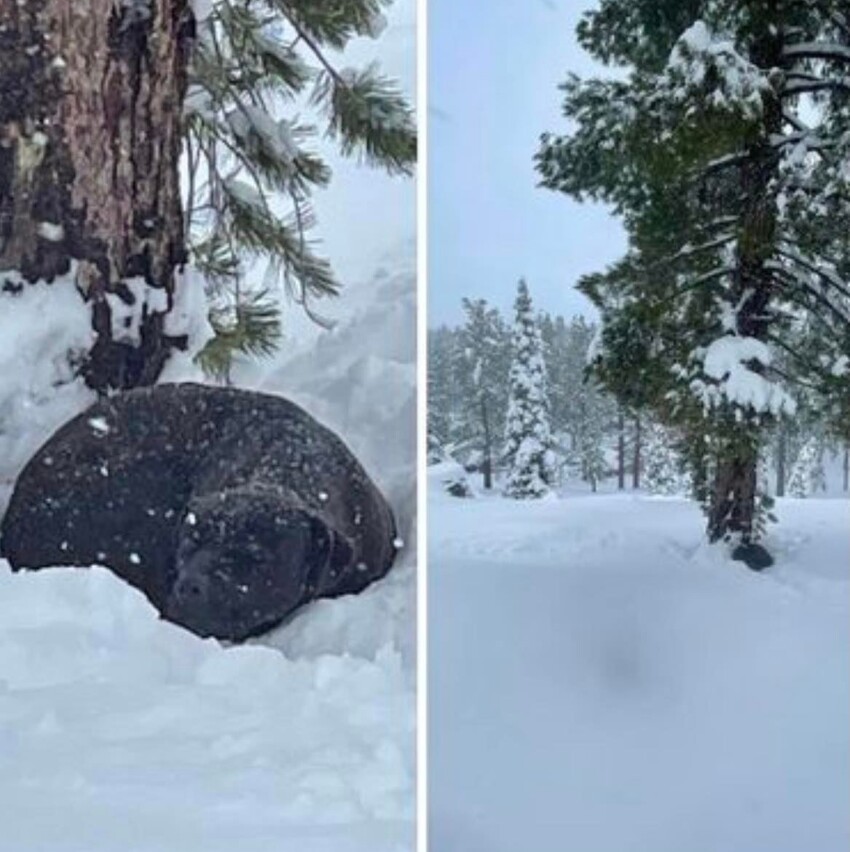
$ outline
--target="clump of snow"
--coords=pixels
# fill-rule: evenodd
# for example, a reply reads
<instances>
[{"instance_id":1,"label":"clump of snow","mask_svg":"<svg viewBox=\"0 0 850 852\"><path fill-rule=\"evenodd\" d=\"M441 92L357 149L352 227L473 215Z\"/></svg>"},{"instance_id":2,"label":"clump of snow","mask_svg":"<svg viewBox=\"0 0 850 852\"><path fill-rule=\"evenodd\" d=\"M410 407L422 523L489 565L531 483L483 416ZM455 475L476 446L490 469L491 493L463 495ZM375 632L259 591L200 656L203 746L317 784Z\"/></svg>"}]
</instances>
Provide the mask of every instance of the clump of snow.
<instances>
[{"instance_id":1,"label":"clump of snow","mask_svg":"<svg viewBox=\"0 0 850 852\"><path fill-rule=\"evenodd\" d=\"M184 102L184 111L186 115L197 115L211 121L215 118L215 108L212 96L207 89L196 83L194 83L189 86Z\"/></svg>"},{"instance_id":2,"label":"clump of snow","mask_svg":"<svg viewBox=\"0 0 850 852\"><path fill-rule=\"evenodd\" d=\"M107 435L110 431L110 427L105 417L94 417L89 419L89 425L91 426L94 433L100 435Z\"/></svg>"},{"instance_id":3,"label":"clump of snow","mask_svg":"<svg viewBox=\"0 0 850 852\"><path fill-rule=\"evenodd\" d=\"M51 242L61 242L65 235L64 228L61 224L45 221L38 223L38 234L44 239Z\"/></svg>"},{"instance_id":4,"label":"clump of snow","mask_svg":"<svg viewBox=\"0 0 850 852\"><path fill-rule=\"evenodd\" d=\"M152 287L141 277L133 277L122 282L131 295L131 300L127 301L116 293L106 293L105 296L110 309L112 338L118 342L125 342L135 346L139 345L141 324L145 316L156 313L165 314L168 309L168 295L165 289Z\"/></svg>"},{"instance_id":5,"label":"clump of snow","mask_svg":"<svg viewBox=\"0 0 850 852\"><path fill-rule=\"evenodd\" d=\"M276 120L264 110L250 104L245 104L229 112L226 117L231 129L236 136L246 142L249 146L258 147L273 157L279 165L289 164L298 156L299 150L295 141L291 124L285 119Z\"/></svg>"},{"instance_id":6,"label":"clump of snow","mask_svg":"<svg viewBox=\"0 0 850 852\"><path fill-rule=\"evenodd\" d=\"M54 430L94 401L95 395L76 374L83 358L95 341L90 310L76 286L76 266L51 283L28 284L17 272L0 272L0 421L0 484L8 490L23 465ZM178 274L173 308L165 317L164 328L166 335L187 338L187 349L173 353L163 374L162 381L201 380L202 374L193 359L214 333L209 323L204 283L197 271L188 267ZM149 287L140 277L125 281L134 301L129 305L116 294L106 294L112 311L112 330L116 339L138 344L140 322L145 311L165 313L169 301L164 290Z\"/></svg>"},{"instance_id":7,"label":"clump of snow","mask_svg":"<svg viewBox=\"0 0 850 852\"><path fill-rule=\"evenodd\" d=\"M74 373L71 361L80 359L94 343L90 311L76 288L73 269L68 275L58 278L51 284L44 283L28 284L15 273L7 272L0 274L0 387L0 480L8 488L21 468L46 437L63 422L94 400L94 395Z\"/></svg>"},{"instance_id":8,"label":"clump of snow","mask_svg":"<svg viewBox=\"0 0 850 852\"><path fill-rule=\"evenodd\" d=\"M196 269L191 266L187 266L177 273L172 308L166 316L164 322L164 334L173 337L187 337L187 349L173 352L163 371L160 382L199 381L203 380L202 371L194 361L195 357L216 334L209 321L209 307L204 279Z\"/></svg>"},{"instance_id":9,"label":"clump of snow","mask_svg":"<svg viewBox=\"0 0 850 852\"><path fill-rule=\"evenodd\" d=\"M696 21L682 35L672 51L665 73L667 84L675 100L683 104L692 100L693 92L704 93L707 104L716 109L738 111L751 118L760 115L764 107L764 98L772 91L767 74L739 53L733 42L710 30L703 21ZM707 94L703 90L710 81L712 88Z\"/></svg>"},{"instance_id":10,"label":"clump of snow","mask_svg":"<svg viewBox=\"0 0 850 852\"><path fill-rule=\"evenodd\" d=\"M388 25L388 21L385 15L381 12L377 12L370 17L363 34L370 38L377 39L384 33Z\"/></svg>"},{"instance_id":11,"label":"clump of snow","mask_svg":"<svg viewBox=\"0 0 850 852\"><path fill-rule=\"evenodd\" d=\"M795 401L783 388L752 367L763 369L770 367L772 356L766 343L750 337L727 334L715 340L700 353L704 372L711 382L696 380L692 383L692 388L709 408L724 400L759 413L785 414L793 415L796 409Z\"/></svg>"}]
</instances>

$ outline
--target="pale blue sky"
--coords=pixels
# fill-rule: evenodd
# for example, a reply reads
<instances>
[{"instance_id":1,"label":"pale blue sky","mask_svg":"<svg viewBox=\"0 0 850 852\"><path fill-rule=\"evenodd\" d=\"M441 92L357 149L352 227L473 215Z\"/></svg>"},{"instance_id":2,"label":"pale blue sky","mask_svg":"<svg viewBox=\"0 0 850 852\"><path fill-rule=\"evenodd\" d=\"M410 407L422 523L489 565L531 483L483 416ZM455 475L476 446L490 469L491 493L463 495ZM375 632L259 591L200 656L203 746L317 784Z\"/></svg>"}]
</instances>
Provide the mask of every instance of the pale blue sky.
<instances>
[{"instance_id":1,"label":"pale blue sky","mask_svg":"<svg viewBox=\"0 0 850 852\"><path fill-rule=\"evenodd\" d=\"M573 287L580 274L600 270L623 253L626 244L620 226L599 206L576 204L563 195L538 188L532 160L541 131L564 131L559 84L570 70L584 75L598 71L577 44L574 33L581 11L594 5L588 0L429 0L429 326L460 321L462 296L485 298L507 312L512 304L518 277L525 275L537 307L566 315L592 312L592 306Z\"/></svg>"}]
</instances>

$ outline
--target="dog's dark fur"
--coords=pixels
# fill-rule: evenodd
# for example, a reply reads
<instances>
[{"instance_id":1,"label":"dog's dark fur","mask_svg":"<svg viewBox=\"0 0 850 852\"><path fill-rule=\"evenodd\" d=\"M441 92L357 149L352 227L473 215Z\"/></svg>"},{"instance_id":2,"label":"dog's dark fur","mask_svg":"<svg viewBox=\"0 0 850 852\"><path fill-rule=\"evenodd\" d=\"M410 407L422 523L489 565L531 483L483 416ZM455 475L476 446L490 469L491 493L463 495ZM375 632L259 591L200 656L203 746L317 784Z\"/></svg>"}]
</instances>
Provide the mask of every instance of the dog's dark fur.
<instances>
[{"instance_id":1,"label":"dog's dark fur","mask_svg":"<svg viewBox=\"0 0 850 852\"><path fill-rule=\"evenodd\" d=\"M15 569L54 566L103 564L143 592L165 617L201 635L237 641L267 630L308 600L356 592L388 572L395 554L393 518L385 500L343 442L293 403L278 397L234 389L184 384L162 385L121 394L98 403L62 427L29 462L18 480L2 526L2 552Z\"/></svg>"}]
</instances>

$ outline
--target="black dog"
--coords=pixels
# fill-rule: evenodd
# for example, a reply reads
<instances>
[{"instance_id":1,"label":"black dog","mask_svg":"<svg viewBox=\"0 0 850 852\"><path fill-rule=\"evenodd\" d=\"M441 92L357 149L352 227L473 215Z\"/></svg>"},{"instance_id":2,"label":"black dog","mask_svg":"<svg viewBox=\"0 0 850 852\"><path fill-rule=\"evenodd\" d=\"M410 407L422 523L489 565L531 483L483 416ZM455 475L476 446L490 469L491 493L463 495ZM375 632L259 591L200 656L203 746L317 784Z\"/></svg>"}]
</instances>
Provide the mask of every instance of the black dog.
<instances>
[{"instance_id":1,"label":"black dog","mask_svg":"<svg viewBox=\"0 0 850 852\"><path fill-rule=\"evenodd\" d=\"M387 503L343 442L293 403L279 397L233 389L180 383L136 390L101 401L63 426L28 463L18 480L2 525L2 552L14 569L54 566L103 564L144 593L164 617L202 635L237 641L266 631L308 600L357 592L387 572L395 556L394 523Z\"/></svg>"}]
</instances>

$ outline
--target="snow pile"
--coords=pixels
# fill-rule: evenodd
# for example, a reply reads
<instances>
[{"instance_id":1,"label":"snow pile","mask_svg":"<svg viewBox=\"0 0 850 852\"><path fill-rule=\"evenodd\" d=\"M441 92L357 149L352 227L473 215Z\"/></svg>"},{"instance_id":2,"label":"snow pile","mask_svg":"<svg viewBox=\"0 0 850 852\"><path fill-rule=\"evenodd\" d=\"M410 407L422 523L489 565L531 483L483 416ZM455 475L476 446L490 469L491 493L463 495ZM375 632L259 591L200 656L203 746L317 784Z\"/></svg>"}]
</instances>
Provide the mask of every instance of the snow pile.
<instances>
[{"instance_id":1,"label":"snow pile","mask_svg":"<svg viewBox=\"0 0 850 852\"><path fill-rule=\"evenodd\" d=\"M707 407L713 407L726 400L744 409L749 408L758 413L770 412L775 415L785 414L793 415L796 408L793 398L782 388L751 367L756 364L761 370L771 365L771 353L765 343L752 337L733 335L725 335L713 341L705 350L699 351L696 357L702 359L704 373L710 378L711 384L698 379L692 382L692 388Z\"/></svg>"},{"instance_id":2,"label":"snow pile","mask_svg":"<svg viewBox=\"0 0 850 852\"><path fill-rule=\"evenodd\" d=\"M359 595L343 601L317 601L297 614L292 622L269 639L286 652L311 655L348 649L371 655L388 642L401 651L412 679L414 668L415 607L416 411L416 369L415 278L412 269L403 267L395 271L380 271L369 285L345 293L353 312L350 320L325 333L289 359L277 363L247 363L233 371L237 384L289 397L342 437L387 497L393 508L403 551L388 577Z\"/></svg>"},{"instance_id":3,"label":"snow pile","mask_svg":"<svg viewBox=\"0 0 850 852\"><path fill-rule=\"evenodd\" d=\"M103 569L64 569L12 575L3 565L0 575L0 820L3 842L18 852L164 852L262 852L290 848L305 852L405 852L414 846L415 668L415 462L414 277L406 272L381 276L354 316L300 355L242 369L244 382L290 395L343 435L393 502L406 548L389 576L359 596L315 603L261 643L227 648L159 620L144 598Z\"/></svg>"},{"instance_id":4,"label":"snow pile","mask_svg":"<svg viewBox=\"0 0 850 852\"><path fill-rule=\"evenodd\" d=\"M701 93L709 86L711 90L707 97L707 104L719 110L740 110L745 117L754 118L763 113L764 99L772 90L764 72L745 58L737 51L733 42L719 37L711 32L703 21L697 21L680 37L671 54L666 73L675 100L682 104L692 100L693 93Z\"/></svg>"},{"instance_id":5,"label":"snow pile","mask_svg":"<svg viewBox=\"0 0 850 852\"><path fill-rule=\"evenodd\" d=\"M850 843L850 547L847 500L778 500L779 520L767 542L778 562L766 574L755 574L730 561L722 548L703 545L703 520L697 507L684 500L608 495L521 502L500 499L452 500L435 480L429 503L429 694L431 743L429 769L431 844L441 852L589 849L595 852L740 852L746 850L844 852Z\"/></svg>"},{"instance_id":6,"label":"snow pile","mask_svg":"<svg viewBox=\"0 0 850 852\"><path fill-rule=\"evenodd\" d=\"M96 396L74 372L94 343L90 309L75 286L76 266L50 284L42 282L30 284L13 272L3 272L0 293L0 412L0 485L7 491L25 463L45 440L63 423L95 401ZM199 380L199 371L191 361L213 333L207 318L207 305L203 282L194 269L188 268L178 274L173 308L166 318L165 333L171 336L188 336L187 351L175 353L162 376L162 381ZM133 302L128 304L116 294L107 295L112 314L112 329L115 339L137 344L144 310L162 312L167 308L166 293L147 286L141 278L125 281Z\"/></svg>"},{"instance_id":7,"label":"snow pile","mask_svg":"<svg viewBox=\"0 0 850 852\"><path fill-rule=\"evenodd\" d=\"M165 289L151 287L142 276L126 279L123 283L129 295L128 300L116 293L106 293L105 297L110 309L112 338L117 342L125 342L137 348L141 342L140 332L144 317L155 313L164 314L168 309L168 295Z\"/></svg>"},{"instance_id":8,"label":"snow pile","mask_svg":"<svg viewBox=\"0 0 850 852\"><path fill-rule=\"evenodd\" d=\"M49 284L44 283L28 284L15 273L5 272L2 277L4 286L0 293L0 440L0 479L7 489L23 465L46 437L62 423L94 400L94 395L81 380L74 377L68 358L79 360L90 348L94 339L89 308L76 290L73 271Z\"/></svg>"}]
</instances>

